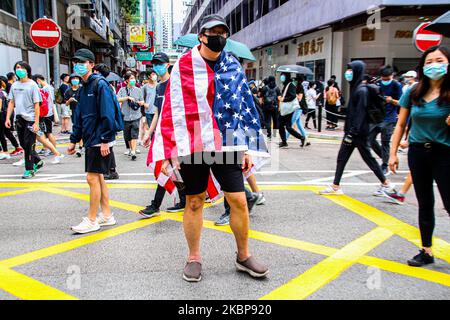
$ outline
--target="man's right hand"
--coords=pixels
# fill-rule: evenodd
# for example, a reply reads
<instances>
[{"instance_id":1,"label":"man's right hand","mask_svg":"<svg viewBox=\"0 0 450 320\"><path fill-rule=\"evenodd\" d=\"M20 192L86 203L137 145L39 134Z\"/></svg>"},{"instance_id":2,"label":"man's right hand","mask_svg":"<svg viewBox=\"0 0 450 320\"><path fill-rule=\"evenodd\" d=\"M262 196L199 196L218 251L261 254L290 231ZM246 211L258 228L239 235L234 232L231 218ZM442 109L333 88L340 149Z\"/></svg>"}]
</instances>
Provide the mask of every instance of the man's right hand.
<instances>
[{"instance_id":1,"label":"man's right hand","mask_svg":"<svg viewBox=\"0 0 450 320\"><path fill-rule=\"evenodd\" d=\"M170 161L168 160L164 160L162 164L161 171L164 175L169 176L170 176L170 173L168 172L168 168L170 164Z\"/></svg>"},{"instance_id":2,"label":"man's right hand","mask_svg":"<svg viewBox=\"0 0 450 320\"><path fill-rule=\"evenodd\" d=\"M145 148L149 148L151 143L152 136L151 132L150 134L147 134L149 135L145 137L143 141L143 144Z\"/></svg>"},{"instance_id":3,"label":"man's right hand","mask_svg":"<svg viewBox=\"0 0 450 320\"><path fill-rule=\"evenodd\" d=\"M11 128L11 123L10 119L7 119L5 122L5 127L9 129Z\"/></svg>"},{"instance_id":4,"label":"man's right hand","mask_svg":"<svg viewBox=\"0 0 450 320\"><path fill-rule=\"evenodd\" d=\"M349 134L347 134L344 136L343 143L344 144L348 146L351 146L353 143L353 136Z\"/></svg>"},{"instance_id":5,"label":"man's right hand","mask_svg":"<svg viewBox=\"0 0 450 320\"><path fill-rule=\"evenodd\" d=\"M67 152L68 155L72 155L76 153L75 152L76 145L72 143L70 143L68 147Z\"/></svg>"}]
</instances>

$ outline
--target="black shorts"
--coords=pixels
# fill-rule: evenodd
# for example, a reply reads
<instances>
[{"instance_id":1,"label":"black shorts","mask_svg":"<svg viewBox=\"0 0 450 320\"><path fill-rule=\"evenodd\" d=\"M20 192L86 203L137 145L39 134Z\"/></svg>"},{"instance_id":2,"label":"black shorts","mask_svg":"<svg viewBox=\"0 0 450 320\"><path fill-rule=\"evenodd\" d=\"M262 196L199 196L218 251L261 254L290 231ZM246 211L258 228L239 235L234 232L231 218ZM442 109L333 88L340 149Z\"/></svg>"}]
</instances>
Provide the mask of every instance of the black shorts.
<instances>
[{"instance_id":1,"label":"black shorts","mask_svg":"<svg viewBox=\"0 0 450 320\"><path fill-rule=\"evenodd\" d=\"M139 133L140 119L132 121L125 121L124 124L124 139L127 141L135 140L138 139Z\"/></svg>"},{"instance_id":2,"label":"black shorts","mask_svg":"<svg viewBox=\"0 0 450 320\"><path fill-rule=\"evenodd\" d=\"M181 158L181 168L180 173L184 183L186 195L195 195L204 193L207 189L209 176L211 170L221 187L222 191L230 193L244 192L244 179L242 169L242 158L243 154L239 152L220 153L209 152L205 153L199 153Z\"/></svg>"},{"instance_id":3,"label":"black shorts","mask_svg":"<svg viewBox=\"0 0 450 320\"><path fill-rule=\"evenodd\" d=\"M108 174L113 165L114 160L113 149L114 148L110 147L110 154L105 157L101 156L100 147L90 147L86 149L85 158L85 172L89 173Z\"/></svg>"},{"instance_id":4,"label":"black shorts","mask_svg":"<svg viewBox=\"0 0 450 320\"><path fill-rule=\"evenodd\" d=\"M54 116L49 116L51 117L46 117L40 118L40 128L43 133L47 134L51 134L52 132L53 122Z\"/></svg>"}]
</instances>

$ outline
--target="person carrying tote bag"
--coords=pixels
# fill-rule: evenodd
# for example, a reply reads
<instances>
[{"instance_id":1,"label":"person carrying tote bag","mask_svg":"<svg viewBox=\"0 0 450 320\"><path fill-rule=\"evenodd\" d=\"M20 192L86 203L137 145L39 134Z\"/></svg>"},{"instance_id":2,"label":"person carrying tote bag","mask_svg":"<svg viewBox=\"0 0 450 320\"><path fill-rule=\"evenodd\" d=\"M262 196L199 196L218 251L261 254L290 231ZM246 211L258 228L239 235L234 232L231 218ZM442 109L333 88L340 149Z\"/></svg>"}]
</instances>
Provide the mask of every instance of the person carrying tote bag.
<instances>
[{"instance_id":1,"label":"person carrying tote bag","mask_svg":"<svg viewBox=\"0 0 450 320\"><path fill-rule=\"evenodd\" d=\"M300 105L296 93L296 87L291 81L290 74L286 73L282 73L280 80L284 83L284 92L283 96L280 101L280 127L279 129L282 142L279 144L279 148L288 146L287 141L286 134L286 130L293 136L301 141L302 148L305 144L305 137L300 134L300 133L293 129L292 124L292 119L294 112L298 109L300 109Z\"/></svg>"}]
</instances>

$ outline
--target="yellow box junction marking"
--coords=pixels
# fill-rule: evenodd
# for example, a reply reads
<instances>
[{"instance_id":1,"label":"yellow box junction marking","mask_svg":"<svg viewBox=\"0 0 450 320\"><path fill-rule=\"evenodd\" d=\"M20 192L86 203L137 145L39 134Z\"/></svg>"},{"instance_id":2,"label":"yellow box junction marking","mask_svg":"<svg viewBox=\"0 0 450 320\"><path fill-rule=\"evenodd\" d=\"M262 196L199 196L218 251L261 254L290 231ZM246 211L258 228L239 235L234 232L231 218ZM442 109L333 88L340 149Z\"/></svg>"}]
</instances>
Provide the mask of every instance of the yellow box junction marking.
<instances>
[{"instance_id":1,"label":"yellow box junction marking","mask_svg":"<svg viewBox=\"0 0 450 320\"><path fill-rule=\"evenodd\" d=\"M148 225L166 220L182 221L182 217L176 214L162 213L162 216L148 220L141 220L118 227L53 246L1 261L0 267L10 268L74 249L88 244L144 227ZM441 284L450 287L450 275L432 270L415 268L396 262L363 255L354 258L352 264L356 262L368 266L375 266L383 270ZM297 249L330 257L341 251L337 249L257 231L249 230L249 238L269 243ZM28 187L24 190L18 190L19 194L27 190L31 192L37 189L89 202L89 195L54 188L88 188L87 184L63 183L59 184L51 183L4 183L0 187L17 188ZM306 190L317 192L321 187L310 187L301 185L287 186L273 185L275 186L264 186L264 190L279 190L302 191ZM128 211L136 212L144 207L138 206L118 201L111 201L111 206ZM356 209L376 209L362 203L365 207L350 205L347 200L359 202L351 198L347 199L338 204L361 215ZM135 187L142 189L150 189L154 186L138 184L134 185L126 184L110 184L109 187L113 186L117 189L131 189ZM228 233L232 233L230 227L218 227L211 221L204 221L204 227L210 229ZM386 232L386 228L377 228L372 231L380 229ZM389 218L396 219L380 211ZM390 236L395 232L391 230ZM324 285L333 279L329 279ZM204 207L214 205L210 204Z\"/></svg>"},{"instance_id":2,"label":"yellow box junction marking","mask_svg":"<svg viewBox=\"0 0 450 320\"><path fill-rule=\"evenodd\" d=\"M421 247L420 233L419 229L408 224L381 211L360 201L359 201L347 196L326 196L324 197L339 205L382 227L392 231L395 234L411 242L417 246ZM450 244L443 240L433 236L433 252L434 256L450 263Z\"/></svg>"},{"instance_id":3,"label":"yellow box junction marking","mask_svg":"<svg viewBox=\"0 0 450 320\"><path fill-rule=\"evenodd\" d=\"M358 261L358 259L378 246L392 236L392 232L383 228L377 227L365 235L353 241L327 258L289 282L261 298L263 300L301 300L306 298L336 278L342 273Z\"/></svg>"},{"instance_id":4,"label":"yellow box junction marking","mask_svg":"<svg viewBox=\"0 0 450 320\"><path fill-rule=\"evenodd\" d=\"M21 299L28 300L76 300L78 299L50 286L10 269L0 266L0 289L1 289Z\"/></svg>"}]
</instances>

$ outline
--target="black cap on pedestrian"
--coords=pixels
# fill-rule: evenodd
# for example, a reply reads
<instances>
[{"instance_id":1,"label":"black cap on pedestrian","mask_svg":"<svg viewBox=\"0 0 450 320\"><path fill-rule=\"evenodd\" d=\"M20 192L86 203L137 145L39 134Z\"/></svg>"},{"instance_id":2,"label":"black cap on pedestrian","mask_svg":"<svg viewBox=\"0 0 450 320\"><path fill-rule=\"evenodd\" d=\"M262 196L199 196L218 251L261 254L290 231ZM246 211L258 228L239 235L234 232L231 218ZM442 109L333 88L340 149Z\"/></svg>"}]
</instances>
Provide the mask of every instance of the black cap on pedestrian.
<instances>
[{"instance_id":1,"label":"black cap on pedestrian","mask_svg":"<svg viewBox=\"0 0 450 320\"><path fill-rule=\"evenodd\" d=\"M204 17L202 21L200 29L200 33L204 32L204 30L209 29L211 29L218 26L222 26L226 28L228 35L230 32L230 30L227 24L225 19L221 16L216 14L212 14L214 15L209 15Z\"/></svg>"},{"instance_id":2,"label":"black cap on pedestrian","mask_svg":"<svg viewBox=\"0 0 450 320\"><path fill-rule=\"evenodd\" d=\"M69 80L70 82L73 78L77 78L82 79L82 78L79 74L75 73L72 73L70 76Z\"/></svg>"},{"instance_id":3,"label":"black cap on pedestrian","mask_svg":"<svg viewBox=\"0 0 450 320\"><path fill-rule=\"evenodd\" d=\"M152 64L158 64L169 63L169 59L168 55L162 52L159 52L154 55L152 60Z\"/></svg>"},{"instance_id":4,"label":"black cap on pedestrian","mask_svg":"<svg viewBox=\"0 0 450 320\"><path fill-rule=\"evenodd\" d=\"M77 60L83 62L89 61L94 62L95 62L95 56L91 50L83 48L76 51L72 59L73 60Z\"/></svg>"}]
</instances>

